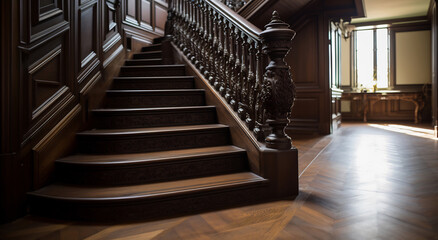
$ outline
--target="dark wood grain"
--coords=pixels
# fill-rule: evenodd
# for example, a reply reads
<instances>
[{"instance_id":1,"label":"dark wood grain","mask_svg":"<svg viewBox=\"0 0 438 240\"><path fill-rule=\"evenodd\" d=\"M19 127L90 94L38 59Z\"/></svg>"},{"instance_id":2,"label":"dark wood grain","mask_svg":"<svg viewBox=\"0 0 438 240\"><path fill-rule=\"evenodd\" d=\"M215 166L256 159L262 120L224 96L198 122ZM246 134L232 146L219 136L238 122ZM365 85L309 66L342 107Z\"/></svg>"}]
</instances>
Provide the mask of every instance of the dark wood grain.
<instances>
[{"instance_id":1,"label":"dark wood grain","mask_svg":"<svg viewBox=\"0 0 438 240\"><path fill-rule=\"evenodd\" d=\"M114 78L112 89L126 90L145 89L155 90L160 89L194 89L194 78L191 76L158 76L156 77L120 77Z\"/></svg>"},{"instance_id":2,"label":"dark wood grain","mask_svg":"<svg viewBox=\"0 0 438 240\"><path fill-rule=\"evenodd\" d=\"M309 153L329 137L331 141L320 154L314 157L312 163L301 175L300 195L294 200L284 200L179 217L153 221L142 221L126 224L93 224L75 221L67 221L29 216L8 224L0 226L0 234L5 240L14 239L105 239L238 239L354 239L359 238L370 239L435 239L438 235L436 217L438 213L436 184L438 180L436 158L438 150L435 140L371 127L366 124L344 124L342 128L333 135L321 138L317 136L311 137L302 136L293 138L296 146L305 154ZM426 130L432 130L428 125Z\"/></svg>"},{"instance_id":3,"label":"dark wood grain","mask_svg":"<svg viewBox=\"0 0 438 240\"><path fill-rule=\"evenodd\" d=\"M51 174L51 168L45 168L44 174L37 174L42 166L51 166L55 157L67 154L73 146L70 135L78 129L86 128L90 117L88 111L100 105L103 96L111 84L112 78L118 75L122 62L125 58L125 35L142 35L121 22L125 19L123 1L110 0L70 1L64 0L44 1L40 0L30 1L1 1L1 117L1 152L2 160L1 173L2 179L0 191L2 202L0 206L0 222L26 213L25 194L35 186L45 182L46 176ZM165 20L167 5L166 1L157 1L152 7L160 9L151 13L157 20L157 27L146 31L150 41L162 33L163 15ZM37 144L61 133L53 133L54 129L62 131L65 138L54 137L59 144L59 148L46 146L37 149ZM68 120L69 114L79 106L79 115L61 129L57 125ZM49 149L57 149L50 153ZM14 185L6 184L13 181ZM7 198L7 203L2 203Z\"/></svg>"},{"instance_id":4,"label":"dark wood grain","mask_svg":"<svg viewBox=\"0 0 438 240\"><path fill-rule=\"evenodd\" d=\"M438 48L438 14L437 5L436 1L431 1L430 14L431 12L432 26L432 108L433 124L435 127L435 134L438 138L438 52L437 54Z\"/></svg>"}]
</instances>

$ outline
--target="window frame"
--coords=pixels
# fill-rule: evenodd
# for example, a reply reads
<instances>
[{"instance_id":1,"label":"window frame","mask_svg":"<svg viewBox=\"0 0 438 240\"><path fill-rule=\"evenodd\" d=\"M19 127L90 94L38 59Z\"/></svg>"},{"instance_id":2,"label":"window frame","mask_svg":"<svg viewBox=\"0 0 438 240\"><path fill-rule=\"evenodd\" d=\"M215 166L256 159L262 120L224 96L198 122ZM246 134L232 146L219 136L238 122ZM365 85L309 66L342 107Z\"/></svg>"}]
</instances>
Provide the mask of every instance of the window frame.
<instances>
[{"instance_id":1,"label":"window frame","mask_svg":"<svg viewBox=\"0 0 438 240\"><path fill-rule=\"evenodd\" d=\"M358 81L357 66L357 31L373 30L373 75L377 68L377 57L378 53L377 44L377 29L387 29L387 53L388 71L387 86L389 87L383 88L376 88L379 90L388 90L394 88L392 78L393 63L392 58L392 51L391 47L392 39L391 28L387 25L382 26L365 26L358 29L353 30L353 34L351 36L351 59L352 85L352 89L359 89L360 85Z\"/></svg>"}]
</instances>

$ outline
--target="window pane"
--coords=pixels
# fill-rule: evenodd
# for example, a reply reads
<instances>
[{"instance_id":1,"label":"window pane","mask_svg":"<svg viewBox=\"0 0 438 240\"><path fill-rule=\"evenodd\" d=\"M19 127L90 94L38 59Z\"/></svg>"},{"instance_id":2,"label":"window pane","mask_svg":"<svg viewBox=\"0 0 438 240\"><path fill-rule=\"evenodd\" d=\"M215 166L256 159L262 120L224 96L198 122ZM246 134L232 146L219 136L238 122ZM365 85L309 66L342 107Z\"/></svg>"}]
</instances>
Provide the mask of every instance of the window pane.
<instances>
[{"instance_id":1,"label":"window pane","mask_svg":"<svg viewBox=\"0 0 438 240\"><path fill-rule=\"evenodd\" d=\"M377 84L378 88L387 88L388 86L389 73L388 54L388 29L384 28L386 29L377 29L376 33L377 35Z\"/></svg>"},{"instance_id":2,"label":"window pane","mask_svg":"<svg viewBox=\"0 0 438 240\"><path fill-rule=\"evenodd\" d=\"M357 63L357 79L359 87L371 88L373 87L373 70L374 66L373 61L373 41L374 43L373 36L373 30L364 30L360 31L357 31L357 44L356 49Z\"/></svg>"}]
</instances>

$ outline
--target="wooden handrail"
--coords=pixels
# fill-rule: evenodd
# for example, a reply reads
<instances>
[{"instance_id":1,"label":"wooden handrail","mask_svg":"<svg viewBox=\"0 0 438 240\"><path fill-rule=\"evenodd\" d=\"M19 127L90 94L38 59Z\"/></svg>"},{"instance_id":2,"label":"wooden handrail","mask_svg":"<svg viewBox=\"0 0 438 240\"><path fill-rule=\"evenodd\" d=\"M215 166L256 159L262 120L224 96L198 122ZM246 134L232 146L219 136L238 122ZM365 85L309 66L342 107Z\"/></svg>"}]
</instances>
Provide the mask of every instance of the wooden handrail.
<instances>
[{"instance_id":1,"label":"wooden handrail","mask_svg":"<svg viewBox=\"0 0 438 240\"><path fill-rule=\"evenodd\" d=\"M256 39L259 38L260 34L263 31L251 23L234 11L231 11L226 5L221 2L214 0L203 0L210 3L217 11L228 19L242 30L252 37Z\"/></svg>"},{"instance_id":2,"label":"wooden handrail","mask_svg":"<svg viewBox=\"0 0 438 240\"><path fill-rule=\"evenodd\" d=\"M274 12L271 22L266 25L266 29L262 31L219 1L211 0L173 0L169 2L168 18L166 24L166 39L173 42L199 70L216 90L220 93L250 130L253 131L258 140L266 143L266 147L278 149L291 149L291 141L284 130L288 123L295 96L295 87L291 77L290 71L284 59L290 48L295 32L289 29L289 25L279 19L278 13Z\"/></svg>"}]
</instances>

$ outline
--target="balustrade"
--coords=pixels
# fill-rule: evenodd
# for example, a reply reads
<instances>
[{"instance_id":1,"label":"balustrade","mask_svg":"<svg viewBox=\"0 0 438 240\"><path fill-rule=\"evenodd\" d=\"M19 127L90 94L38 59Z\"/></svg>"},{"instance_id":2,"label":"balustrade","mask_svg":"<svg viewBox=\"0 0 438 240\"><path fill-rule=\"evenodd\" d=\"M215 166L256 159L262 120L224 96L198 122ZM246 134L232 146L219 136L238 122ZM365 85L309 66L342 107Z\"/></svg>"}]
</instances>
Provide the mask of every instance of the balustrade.
<instances>
[{"instance_id":1,"label":"balustrade","mask_svg":"<svg viewBox=\"0 0 438 240\"><path fill-rule=\"evenodd\" d=\"M259 141L265 141L267 147L278 149L290 149L292 140L283 132L288 123L295 95L295 88L290 74L289 67L284 61L284 57L289 51L295 32L287 27L289 25L280 20L278 13L274 12L271 22L266 25L266 29L262 31L235 13L226 8L224 4L214 0L172 0L169 5L169 13L166 28L166 34L197 68L228 103L246 125L255 135ZM266 65L270 59L269 66Z\"/></svg>"},{"instance_id":2,"label":"balustrade","mask_svg":"<svg viewBox=\"0 0 438 240\"><path fill-rule=\"evenodd\" d=\"M222 4L223 3L230 8L236 12L246 4L250 1L248 0L221 0Z\"/></svg>"}]
</instances>

